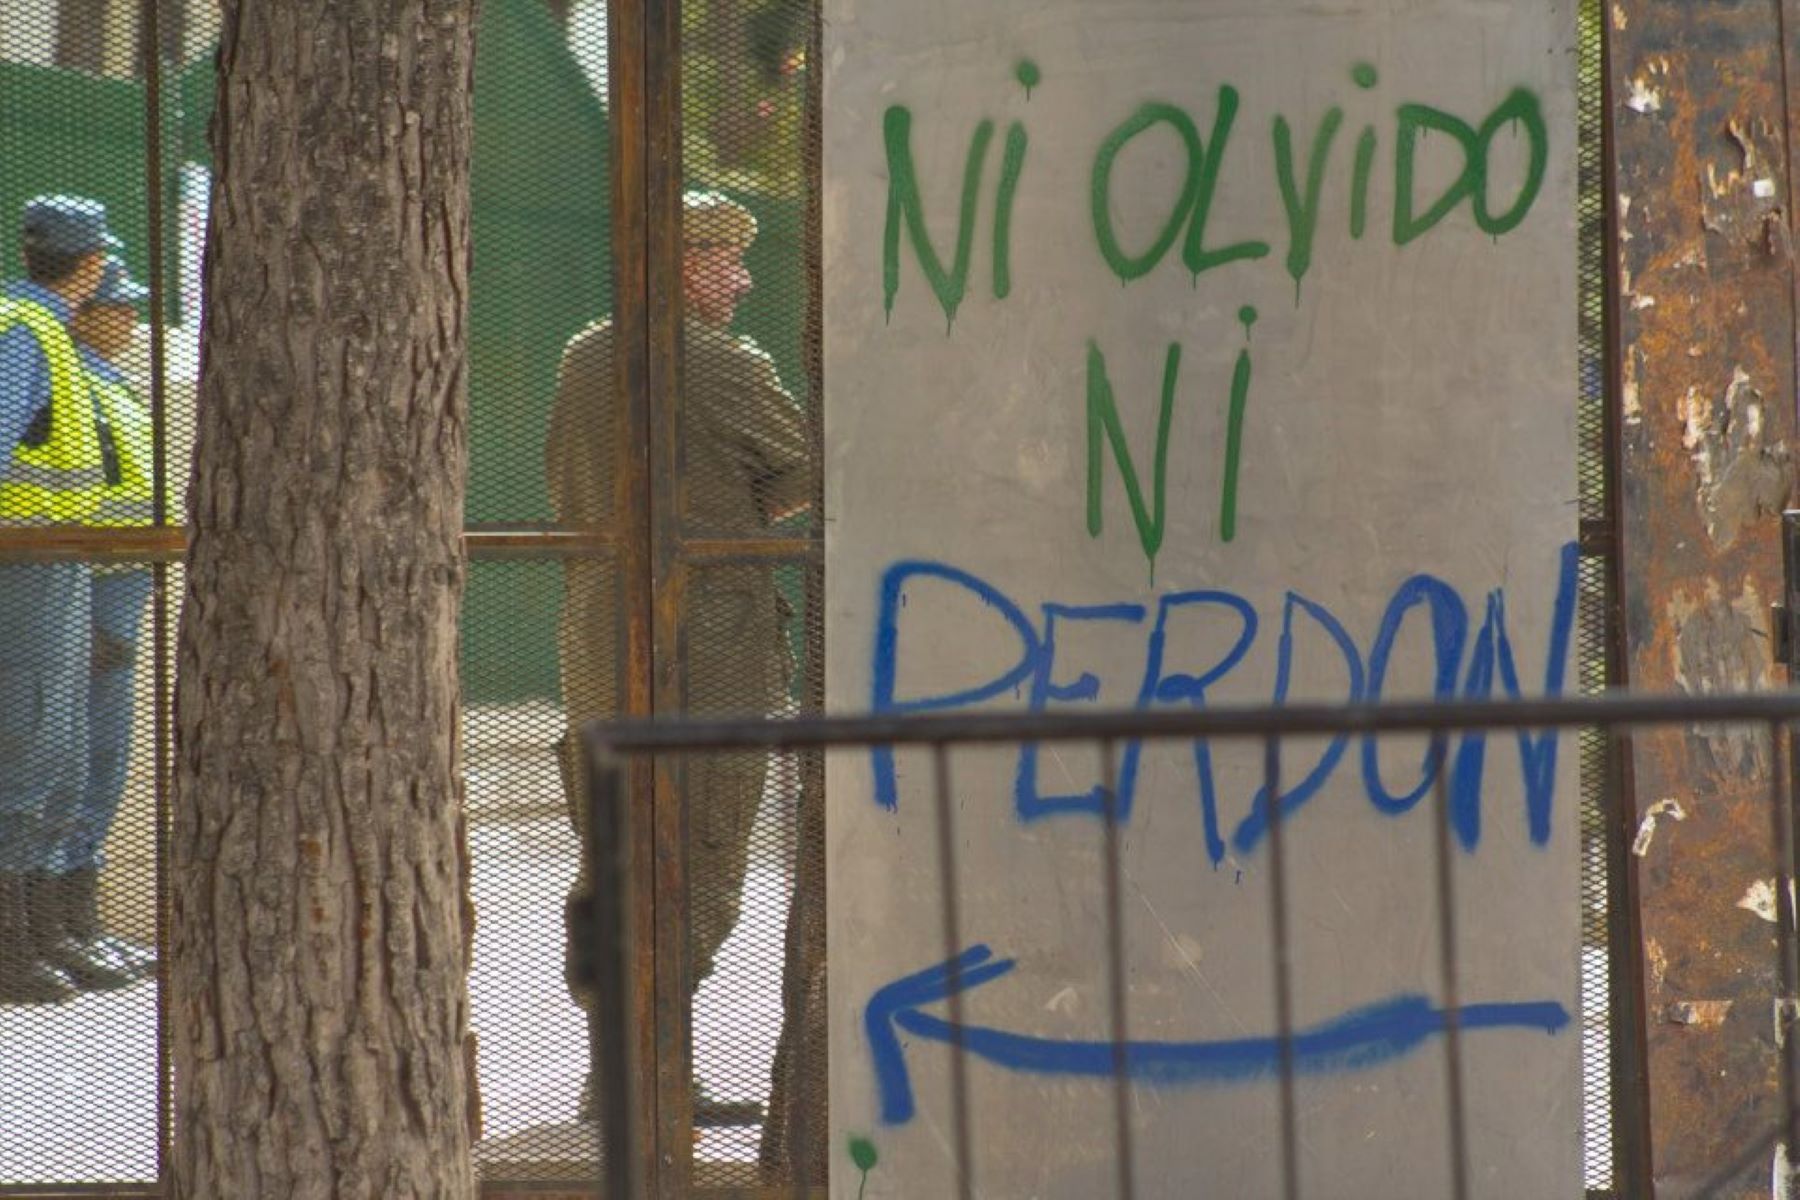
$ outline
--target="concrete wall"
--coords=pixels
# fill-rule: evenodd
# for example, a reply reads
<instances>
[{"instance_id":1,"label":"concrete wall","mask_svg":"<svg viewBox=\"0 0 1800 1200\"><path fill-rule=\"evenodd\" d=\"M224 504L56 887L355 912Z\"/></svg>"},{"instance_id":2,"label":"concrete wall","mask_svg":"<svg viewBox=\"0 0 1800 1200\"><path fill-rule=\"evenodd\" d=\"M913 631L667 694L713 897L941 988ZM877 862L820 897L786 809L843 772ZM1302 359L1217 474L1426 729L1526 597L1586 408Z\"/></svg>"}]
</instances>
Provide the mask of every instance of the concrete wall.
<instances>
[{"instance_id":1,"label":"concrete wall","mask_svg":"<svg viewBox=\"0 0 1800 1200\"><path fill-rule=\"evenodd\" d=\"M836 710L1208 704L1556 692L1567 682L1575 567L1574 17L1568 2L1505 6L1466 0L1255 3L827 0L825 189L829 702ZM1461 1004L1490 1023L1463 1039L1475 1196L1569 1196L1581 1188L1574 741L1468 736L1430 750L1418 740L1291 744L1283 756L1302 1194L1386 1199L1451 1195L1429 772L1453 763ZM952 1195L946 954L963 950L977 1184L983 1194L1067 1198L1113 1194L1112 1053L1102 898L1102 771L1090 747L964 754L953 767L963 920L959 947L943 943L929 759L880 753L835 756L829 767L834 1195ZM1257 745L1120 748L1132 1123L1142 1195L1280 1194L1268 820Z\"/></svg>"}]
</instances>

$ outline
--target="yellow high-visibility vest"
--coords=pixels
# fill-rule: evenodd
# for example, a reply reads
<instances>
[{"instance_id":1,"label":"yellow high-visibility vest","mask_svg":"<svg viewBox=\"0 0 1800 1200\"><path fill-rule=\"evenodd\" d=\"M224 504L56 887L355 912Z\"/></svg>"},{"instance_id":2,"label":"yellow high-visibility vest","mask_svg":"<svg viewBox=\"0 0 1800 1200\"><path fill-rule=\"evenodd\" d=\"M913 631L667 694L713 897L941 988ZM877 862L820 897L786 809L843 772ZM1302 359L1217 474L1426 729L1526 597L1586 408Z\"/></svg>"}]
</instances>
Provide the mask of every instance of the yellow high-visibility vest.
<instances>
[{"instance_id":1,"label":"yellow high-visibility vest","mask_svg":"<svg viewBox=\"0 0 1800 1200\"><path fill-rule=\"evenodd\" d=\"M83 523L100 503L105 486L104 458L86 377L69 331L47 306L31 300L0 298L0 334L19 324L31 332L48 361L51 393L47 436L37 445L17 444L0 479L0 525Z\"/></svg>"},{"instance_id":2,"label":"yellow high-visibility vest","mask_svg":"<svg viewBox=\"0 0 1800 1200\"><path fill-rule=\"evenodd\" d=\"M107 480L96 508L87 519L87 524L115 526L148 526L152 520L153 430L150 415L123 381L108 381L91 372L84 372L100 415L109 430L117 455L117 478Z\"/></svg>"}]
</instances>

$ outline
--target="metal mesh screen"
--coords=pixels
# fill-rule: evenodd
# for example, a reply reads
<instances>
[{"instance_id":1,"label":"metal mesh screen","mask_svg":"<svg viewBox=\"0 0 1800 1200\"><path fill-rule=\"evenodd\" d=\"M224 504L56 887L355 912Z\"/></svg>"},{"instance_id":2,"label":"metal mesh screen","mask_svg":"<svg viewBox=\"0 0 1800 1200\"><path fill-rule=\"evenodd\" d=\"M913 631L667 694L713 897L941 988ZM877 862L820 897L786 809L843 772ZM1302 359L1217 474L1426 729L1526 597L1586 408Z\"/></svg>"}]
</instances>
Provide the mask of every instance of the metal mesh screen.
<instances>
[{"instance_id":1,"label":"metal mesh screen","mask_svg":"<svg viewBox=\"0 0 1800 1200\"><path fill-rule=\"evenodd\" d=\"M159 421L168 465L185 464L192 422L191 360L171 333L165 387L152 390L152 301L167 321L178 313L174 297L147 294L159 234L168 278L175 278L174 183L180 158L180 104L167 93L189 43L208 40L206 6L164 2L146 23L146 6L114 0L11 0L0 11L0 325L0 434L10 465L0 492L0 1189L128 1188L158 1179L163 1139L161 1013L157 986L158 872L168 700L168 629L181 577L140 557L159 538L150 526L170 473L155 471ZM20 463L45 468L35 492L20 488Z\"/></svg>"},{"instance_id":2,"label":"metal mesh screen","mask_svg":"<svg viewBox=\"0 0 1800 1200\"><path fill-rule=\"evenodd\" d=\"M158 1172L159 1009L155 971L158 810L156 780L156 675L152 654L157 608L150 565L119 562L99 571L85 563L64 564L78 602L63 618L89 635L77 696L39 710L31 724L41 740L49 722L74 722L87 743L87 776L78 800L79 820L66 824L57 856L24 863L9 854L5 923L0 938L0 1185L115 1184L154 1180ZM1 587L21 582L38 594L63 582L38 565L0 565ZM3 816L9 845L32 842L16 808ZM0 673L4 703L16 703L17 663ZM49 677L56 664L41 659L31 667Z\"/></svg>"},{"instance_id":3,"label":"metal mesh screen","mask_svg":"<svg viewBox=\"0 0 1800 1200\"><path fill-rule=\"evenodd\" d=\"M685 0L681 7L684 344L675 440L681 465L677 514L656 536L678 537L686 574L682 627L686 708L694 713L761 717L819 708L822 700L822 577L819 571L819 359L816 252L816 106L811 49L818 19L814 0ZM822 770L809 756L697 756L682 772L687 829L695 1186L824 1181Z\"/></svg>"},{"instance_id":4,"label":"metal mesh screen","mask_svg":"<svg viewBox=\"0 0 1800 1200\"><path fill-rule=\"evenodd\" d=\"M481 1097L481 1136L475 1147L477 1173L486 1186L596 1177L595 1127L583 1117L589 1064L587 1018L565 979L565 902L581 888L578 826L569 799L574 761L563 749L573 724L620 711L624 629L615 564L602 545L623 535L616 487L627 448L618 436L619 407L613 382L605 0L553 5L537 0L508 0L481 8L476 61L469 344L470 470L467 503L471 557L463 615L463 744L475 937L469 993Z\"/></svg>"},{"instance_id":5,"label":"metal mesh screen","mask_svg":"<svg viewBox=\"0 0 1800 1200\"><path fill-rule=\"evenodd\" d=\"M486 1183L583 1178L594 1174L591 1123L580 1120L588 1065L584 1015L563 980L564 904L580 869L560 744L573 721L622 710L629 651L614 549L625 536L649 536L677 565L658 642L678 659L659 705L709 714L774 715L822 708L821 393L818 309L817 0L684 0L681 6L682 183L693 194L682 273L687 328L679 403L658 418L679 464L669 508L622 522L616 483L627 446L603 322L619 301L611 294L606 0L483 0L477 65L470 334L471 554L464 628L464 751L476 929L471 991L483 1109L477 1164ZM179 571L154 586L147 563L103 571L96 542L38 563L48 543L13 536L0 572L0 1070L0 1187L147 1184L157 1178L163 1137L159 1000L141 957L122 987L102 974L157 938L158 784ZM661 1129L665 1152L691 1144L693 1184L702 1187L826 1182L823 773L816 754L687 763L669 817L687 824L690 979L692 1129ZM150 396L146 301L118 365L145 408L160 399L169 523L178 524L191 447L216 12L200 0L161 0L150 39L139 0L0 0L0 232L7 281L17 276L16 223L30 197L64 194L102 202L128 277L148 280L151 222L160 220L166 379L160 398ZM1606 519L1599 4L1581 0L1581 515ZM1586 1072L1589 1188L1611 1186L1606 756L1593 737L1583 741ZM1583 566L1580 648L1584 688L1604 687L1607 608L1602 559ZM32 370L0 349L0 422L29 407ZM51 960L70 939L92 951L86 985ZM161 191L151 196L149 129L159 130ZM146 48L160 55L160 104L146 81ZM0 541L25 526L0 515Z\"/></svg>"},{"instance_id":6,"label":"metal mesh screen","mask_svg":"<svg viewBox=\"0 0 1800 1200\"><path fill-rule=\"evenodd\" d=\"M1606 736L1589 729L1580 736L1582 942L1580 971L1581 991L1585 1186L1591 1192L1610 1193L1614 1186L1612 994L1626 980L1615 975L1611 952L1612 920L1619 882L1613 878L1609 840L1616 835L1611 806L1619 801ZM1601 46L1603 14L1599 0L1581 0L1578 6L1577 280L1579 305L1577 406L1579 514L1585 528L1607 528L1611 519L1604 364L1606 355L1604 229L1604 96ZM1614 684L1607 647L1610 634L1608 558L1613 539L1603 539L1599 548L1585 550L1578 581L1577 650L1580 688L1594 695Z\"/></svg>"}]
</instances>

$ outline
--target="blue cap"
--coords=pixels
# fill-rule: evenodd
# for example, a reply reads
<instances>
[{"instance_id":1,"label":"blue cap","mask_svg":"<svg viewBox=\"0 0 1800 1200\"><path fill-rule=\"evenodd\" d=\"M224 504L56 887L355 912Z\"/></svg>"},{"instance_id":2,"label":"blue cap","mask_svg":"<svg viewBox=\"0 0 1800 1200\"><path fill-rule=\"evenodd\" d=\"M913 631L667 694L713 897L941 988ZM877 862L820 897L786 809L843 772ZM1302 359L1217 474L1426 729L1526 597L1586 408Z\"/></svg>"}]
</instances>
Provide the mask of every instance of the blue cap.
<instances>
[{"instance_id":1,"label":"blue cap","mask_svg":"<svg viewBox=\"0 0 1800 1200\"><path fill-rule=\"evenodd\" d=\"M76 256L95 252L120 249L121 243L108 229L106 208L103 204L90 198L67 195L45 195L28 201L23 210L22 239L27 250L40 250L54 254Z\"/></svg>"},{"instance_id":2,"label":"blue cap","mask_svg":"<svg viewBox=\"0 0 1800 1200\"><path fill-rule=\"evenodd\" d=\"M134 306L149 297L149 289L131 278L123 261L116 257L109 257L105 263L101 281L96 292L86 303L92 306Z\"/></svg>"}]
</instances>

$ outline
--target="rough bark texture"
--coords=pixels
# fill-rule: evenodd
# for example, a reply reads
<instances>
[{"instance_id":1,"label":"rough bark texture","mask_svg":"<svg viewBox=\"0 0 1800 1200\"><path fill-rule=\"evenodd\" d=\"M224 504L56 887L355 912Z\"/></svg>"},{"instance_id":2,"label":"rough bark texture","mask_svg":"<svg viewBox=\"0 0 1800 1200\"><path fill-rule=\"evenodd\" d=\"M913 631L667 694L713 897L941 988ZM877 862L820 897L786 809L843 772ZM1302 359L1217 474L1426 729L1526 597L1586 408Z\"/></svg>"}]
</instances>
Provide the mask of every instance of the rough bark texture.
<instances>
[{"instance_id":1,"label":"rough bark texture","mask_svg":"<svg viewBox=\"0 0 1800 1200\"><path fill-rule=\"evenodd\" d=\"M212 141L217 171L207 255L206 337L176 711L178 742L172 862L171 1015L175 1086L174 1196L211 1200L472 1197L464 1050L468 1019L456 664L466 432L465 361L472 0L226 0Z\"/></svg>"}]
</instances>

